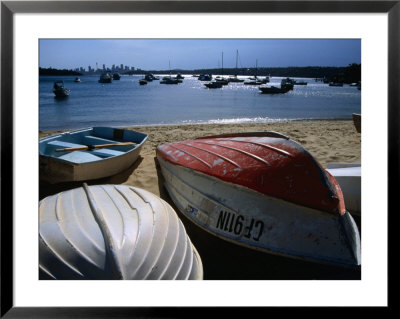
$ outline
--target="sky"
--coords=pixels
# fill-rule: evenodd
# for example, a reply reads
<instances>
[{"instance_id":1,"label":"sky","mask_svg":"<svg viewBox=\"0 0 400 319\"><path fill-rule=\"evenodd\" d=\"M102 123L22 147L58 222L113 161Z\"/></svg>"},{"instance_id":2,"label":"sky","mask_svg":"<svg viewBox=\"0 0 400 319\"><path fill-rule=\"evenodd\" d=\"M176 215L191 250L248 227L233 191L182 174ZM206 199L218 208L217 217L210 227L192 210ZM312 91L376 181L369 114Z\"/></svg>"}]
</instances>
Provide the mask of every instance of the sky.
<instances>
[{"instance_id":1,"label":"sky","mask_svg":"<svg viewBox=\"0 0 400 319\"><path fill-rule=\"evenodd\" d=\"M347 66L353 63L361 64L361 39L355 39L40 39L39 44L39 64L41 68L72 69L83 67L87 70L89 66L95 68L97 62L99 69L104 65L111 68L113 64L139 68L145 70L168 70L169 66L173 69L184 69L191 70L205 68L234 68L236 64L236 52L238 52L238 68L247 67L329 66Z\"/></svg>"}]
</instances>

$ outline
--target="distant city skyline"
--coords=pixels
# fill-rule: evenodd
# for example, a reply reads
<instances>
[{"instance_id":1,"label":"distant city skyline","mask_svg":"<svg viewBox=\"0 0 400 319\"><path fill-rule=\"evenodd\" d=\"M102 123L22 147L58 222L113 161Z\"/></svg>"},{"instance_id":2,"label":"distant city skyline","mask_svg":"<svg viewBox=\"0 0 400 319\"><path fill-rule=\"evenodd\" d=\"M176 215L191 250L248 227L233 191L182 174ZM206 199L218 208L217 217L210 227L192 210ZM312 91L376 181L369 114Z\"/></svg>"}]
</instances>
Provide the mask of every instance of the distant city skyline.
<instances>
[{"instance_id":1,"label":"distant city skyline","mask_svg":"<svg viewBox=\"0 0 400 319\"><path fill-rule=\"evenodd\" d=\"M236 64L236 52L238 52L238 68L267 67L288 67L329 66L342 67L354 63L361 64L361 39L355 39L40 39L39 44L39 66L43 68L69 69L74 70L81 68L88 72L89 65L93 70L107 68L111 70L113 65L129 69L156 70L180 69L189 70L208 68L234 68Z\"/></svg>"}]
</instances>

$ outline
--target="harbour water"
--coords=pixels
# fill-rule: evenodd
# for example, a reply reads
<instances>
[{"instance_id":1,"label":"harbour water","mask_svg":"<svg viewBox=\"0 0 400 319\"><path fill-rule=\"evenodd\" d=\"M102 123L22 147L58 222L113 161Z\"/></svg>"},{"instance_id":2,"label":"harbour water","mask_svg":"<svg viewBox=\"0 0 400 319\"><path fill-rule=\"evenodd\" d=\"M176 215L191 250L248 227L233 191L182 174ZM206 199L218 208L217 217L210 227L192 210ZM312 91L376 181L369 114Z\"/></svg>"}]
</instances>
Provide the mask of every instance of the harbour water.
<instances>
[{"instance_id":1,"label":"harbour water","mask_svg":"<svg viewBox=\"0 0 400 319\"><path fill-rule=\"evenodd\" d=\"M310 78L293 78L297 80L307 81L307 85L295 85L293 90L283 94L262 94L257 86L231 83L219 89L208 89L204 86L205 82L186 74L183 82L176 85L166 85L157 80L141 86L138 80L144 77L140 75L124 76L108 84L98 83L99 76L80 76L81 82L74 82L75 76L39 76L39 130L44 131L81 128L96 126L134 126L180 124L219 123L223 124L236 123L273 122L302 119L351 119L353 113L361 113L361 92L355 87L344 84L343 87L333 87ZM63 80L65 87L71 90L70 96L58 100L52 92L54 80ZM279 86L283 77L271 77L269 85Z\"/></svg>"}]
</instances>

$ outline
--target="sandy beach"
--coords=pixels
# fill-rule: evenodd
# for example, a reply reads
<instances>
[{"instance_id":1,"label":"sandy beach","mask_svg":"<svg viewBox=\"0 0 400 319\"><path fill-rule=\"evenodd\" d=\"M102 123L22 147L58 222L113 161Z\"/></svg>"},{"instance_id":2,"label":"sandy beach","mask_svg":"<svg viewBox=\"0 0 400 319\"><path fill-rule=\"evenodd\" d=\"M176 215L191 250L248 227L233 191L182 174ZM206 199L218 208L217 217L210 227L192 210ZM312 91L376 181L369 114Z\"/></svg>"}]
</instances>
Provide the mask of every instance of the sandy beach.
<instances>
[{"instance_id":1,"label":"sandy beach","mask_svg":"<svg viewBox=\"0 0 400 319\"><path fill-rule=\"evenodd\" d=\"M356 131L352 120L311 120L309 121L295 121L275 123L230 124L173 125L129 127L127 128L148 134L148 139L141 152L140 157L133 167L118 175L103 180L104 183L124 184L143 188L159 196L161 195L160 188L155 159L157 146L166 143L195 138L203 136L239 132L275 131L285 135L299 143L311 153L324 168L328 162L361 163L361 134ZM40 132L39 138L58 133L62 131L52 131L50 132Z\"/></svg>"},{"instance_id":2,"label":"sandy beach","mask_svg":"<svg viewBox=\"0 0 400 319\"><path fill-rule=\"evenodd\" d=\"M130 129L146 133L149 137L142 150L139 158L132 166L125 171L111 177L88 182L88 184L123 184L143 188L157 195L168 202L175 210L182 221L191 240L201 256L204 272L204 279L215 280L246 280L261 279L265 280L306 279L360 279L361 274L359 270L352 270L326 266L263 253L232 244L208 233L189 221L176 207L170 198L163 185L163 178L157 167L157 163L155 159L157 146L165 143L210 135L239 132L274 131L285 135L303 145L317 160L324 167L330 162L361 163L361 134L356 131L352 120L313 120L311 121L297 121L263 124L232 124L179 125L128 127ZM63 183L52 185L40 182L39 187L39 199L76 187L81 187L83 183ZM62 131L39 132L40 138L61 132ZM360 220L356 220L360 231Z\"/></svg>"}]
</instances>

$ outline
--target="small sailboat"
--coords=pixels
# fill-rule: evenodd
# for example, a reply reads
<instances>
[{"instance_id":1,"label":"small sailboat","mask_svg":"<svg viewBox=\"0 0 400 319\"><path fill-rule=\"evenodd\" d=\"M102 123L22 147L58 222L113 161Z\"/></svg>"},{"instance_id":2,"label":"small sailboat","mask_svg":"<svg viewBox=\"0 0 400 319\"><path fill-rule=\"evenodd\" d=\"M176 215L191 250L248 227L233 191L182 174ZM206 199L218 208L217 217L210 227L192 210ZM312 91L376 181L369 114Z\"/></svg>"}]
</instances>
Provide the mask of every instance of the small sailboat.
<instances>
[{"instance_id":1,"label":"small sailboat","mask_svg":"<svg viewBox=\"0 0 400 319\"><path fill-rule=\"evenodd\" d=\"M235 83L240 82L238 83L244 82L244 79L241 79L237 77L238 59L238 50L236 50L236 64L235 68L236 72L234 76L233 77L229 77L229 82L231 82Z\"/></svg>"},{"instance_id":2,"label":"small sailboat","mask_svg":"<svg viewBox=\"0 0 400 319\"><path fill-rule=\"evenodd\" d=\"M163 77L161 81L160 80L160 84L177 84L182 82L182 80L172 77L171 73L170 62L169 60L169 76L167 76Z\"/></svg>"},{"instance_id":3,"label":"small sailboat","mask_svg":"<svg viewBox=\"0 0 400 319\"><path fill-rule=\"evenodd\" d=\"M221 76L217 76L215 79L215 81L221 83L222 85L226 85L230 82L229 81L227 78L223 77L224 72L223 67L223 60L224 62L223 55L223 51L222 54L222 61Z\"/></svg>"},{"instance_id":4,"label":"small sailboat","mask_svg":"<svg viewBox=\"0 0 400 319\"><path fill-rule=\"evenodd\" d=\"M247 85L260 85L265 83L257 77L257 73L258 65L257 67L258 61L256 60L255 76L251 78L250 77L250 81L246 81L242 84Z\"/></svg>"}]
</instances>

